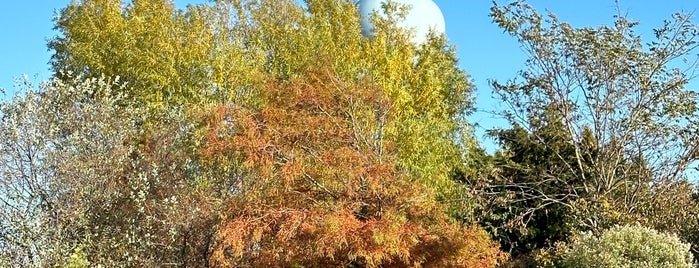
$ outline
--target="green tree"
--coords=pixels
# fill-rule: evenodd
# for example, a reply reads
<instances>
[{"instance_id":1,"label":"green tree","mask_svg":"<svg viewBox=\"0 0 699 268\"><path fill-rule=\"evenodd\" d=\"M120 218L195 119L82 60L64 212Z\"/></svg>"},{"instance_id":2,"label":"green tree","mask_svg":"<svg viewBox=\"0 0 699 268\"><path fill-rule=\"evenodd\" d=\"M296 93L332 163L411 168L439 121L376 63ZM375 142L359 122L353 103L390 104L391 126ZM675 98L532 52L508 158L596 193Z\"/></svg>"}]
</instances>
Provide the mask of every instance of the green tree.
<instances>
[{"instance_id":1,"label":"green tree","mask_svg":"<svg viewBox=\"0 0 699 268\"><path fill-rule=\"evenodd\" d=\"M536 247L554 242L573 229L600 230L619 222L634 221L646 217L641 211L652 204L656 197L664 195L666 186L685 181L689 167L696 162L699 145L695 138L699 130L696 92L685 88L697 65L692 55L696 48L697 32L688 15L678 14L655 31L654 39L645 43L633 29L639 24L619 15L612 26L574 28L551 14L541 15L523 1L515 1L503 6L494 3L491 12L492 20L507 33L515 37L529 57L519 79L504 83L492 81L493 90L509 108L503 114L514 128L493 131L503 146L500 153L502 174L495 181L498 186L493 188L499 197L510 195L507 199L516 210L500 222L519 222L525 228L523 233L538 231L529 223L538 224L536 218L547 219L554 213L557 225L543 228L564 228L559 232L547 232L529 241ZM684 66L682 59L689 60Z\"/></svg>"},{"instance_id":2,"label":"green tree","mask_svg":"<svg viewBox=\"0 0 699 268\"><path fill-rule=\"evenodd\" d=\"M105 0L87 0L72 3L61 11L56 20L56 27L62 34L50 42L49 47L55 51L52 61L53 69L60 75L78 75L87 77L118 76L131 85L127 88L129 97L133 98L136 103L157 107L167 104L197 103L214 96L215 92L213 86L217 82L212 75L212 54L217 50L214 33L204 7L191 6L185 11L176 10L172 2L164 0L136 0L124 6L123 1ZM240 68L243 74L245 68Z\"/></svg>"}]
</instances>

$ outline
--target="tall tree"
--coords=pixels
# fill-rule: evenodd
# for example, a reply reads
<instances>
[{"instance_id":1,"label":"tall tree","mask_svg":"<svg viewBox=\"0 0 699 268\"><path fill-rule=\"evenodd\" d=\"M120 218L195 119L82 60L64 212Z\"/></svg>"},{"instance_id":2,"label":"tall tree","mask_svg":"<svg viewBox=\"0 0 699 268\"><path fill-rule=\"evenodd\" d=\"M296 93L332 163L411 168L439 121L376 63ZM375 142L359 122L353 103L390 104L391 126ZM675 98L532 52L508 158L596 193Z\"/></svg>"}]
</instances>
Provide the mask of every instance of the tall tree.
<instances>
[{"instance_id":1,"label":"tall tree","mask_svg":"<svg viewBox=\"0 0 699 268\"><path fill-rule=\"evenodd\" d=\"M53 67L56 72L110 77L118 76L129 83L128 94L134 100L131 104L152 107L162 107L171 104L213 104L223 101L232 101L245 105L261 105L257 90L269 79L290 79L298 76L322 57L344 80L354 80L369 76L396 102L392 109L399 118L386 125L388 135L399 142L401 164L410 170L413 178L448 191L452 186L449 175L459 162L460 151L454 142L466 125L465 116L472 108L471 94L473 87L465 73L458 68L454 49L443 37L433 36L428 43L416 47L410 42L409 33L394 26L405 8L393 3L386 6L387 19L377 18L377 33L372 41L361 35L357 9L352 1L309 0L302 6L291 0L260 1L250 0L219 0L207 5L191 6L185 11L177 11L168 0L137 0L125 5L121 1L83 0L74 3L62 10L56 21L56 27L63 33L49 44L54 51Z\"/></svg>"},{"instance_id":2,"label":"tall tree","mask_svg":"<svg viewBox=\"0 0 699 268\"><path fill-rule=\"evenodd\" d=\"M259 111L233 106L221 106L210 120L207 143L202 153L215 166L220 166L221 159L238 158L251 173L249 179L241 181L236 191L239 195L231 203L218 236L220 242L215 252L215 260L223 266L348 266L378 267L383 266L434 266L493 267L501 257L498 249L480 229L450 222L442 207L432 198L434 190L407 179L406 174L397 163L397 150L395 144L385 137L383 125L393 119L389 108L392 104L371 81L355 84L340 80L331 72L321 69L288 82L274 82L267 85L268 104Z\"/></svg>"},{"instance_id":3,"label":"tall tree","mask_svg":"<svg viewBox=\"0 0 699 268\"><path fill-rule=\"evenodd\" d=\"M85 0L73 2L60 12L55 24L61 35L50 42L56 79L25 96L4 105L3 116L2 174L14 174L6 180L8 194L22 195L22 208L11 202L0 206L9 234L22 237L3 237L2 259L21 265L47 266L77 264L116 266L203 266L235 264L349 264L375 266L434 264L492 266L503 256L479 228L452 223L442 202L454 191L450 176L467 147L459 147L456 142L467 125L465 115L470 111L472 87L445 38L433 35L425 45L410 44L409 32L394 26L402 8L394 4L387 5L388 19L377 18L377 35L371 39L361 36L357 9L351 1L311 0L300 6L296 1L221 0L177 11L170 0L137 0L131 1ZM23 218L11 217L26 208L38 211ZM253 243L241 244L237 234L251 235ZM270 220L267 225L251 220L258 216ZM60 231L41 233L52 225Z\"/></svg>"},{"instance_id":4,"label":"tall tree","mask_svg":"<svg viewBox=\"0 0 699 268\"><path fill-rule=\"evenodd\" d=\"M501 6L495 2L491 10L492 20L507 33L515 37L529 57L519 79L504 83L493 81L491 87L510 108L503 114L515 128L495 131L503 146L502 154L506 161L503 169L507 170L498 191L515 195L513 202L523 201L519 215L530 217L553 212L551 207L560 207L568 211L562 216L570 220L574 228L597 230L623 220L629 216L633 219L644 217L641 211L665 194L666 186L686 180L690 166L697 161L699 145L696 139L699 130L696 92L685 88L696 69L696 28L687 14L676 14L654 33L654 39L644 42L634 30L638 24L623 16L617 16L613 26L575 28L552 14L541 15L522 0Z\"/></svg>"},{"instance_id":5,"label":"tall tree","mask_svg":"<svg viewBox=\"0 0 699 268\"><path fill-rule=\"evenodd\" d=\"M71 254L80 261L109 266L156 266L168 263L200 266L206 263L213 238L218 206L228 193L203 185L201 177L208 178L206 171L201 169L195 153L197 139L195 122L176 109L159 115L153 126L160 131L143 131L142 120L148 109L121 106L127 96L112 90L124 86L122 82L106 79L75 78L71 82L55 79L25 93L2 105L0 112L1 119L0 172L2 176L0 219L4 232L0 238L2 263L29 267L66 266ZM221 188L226 188L226 179L209 179Z\"/></svg>"}]
</instances>

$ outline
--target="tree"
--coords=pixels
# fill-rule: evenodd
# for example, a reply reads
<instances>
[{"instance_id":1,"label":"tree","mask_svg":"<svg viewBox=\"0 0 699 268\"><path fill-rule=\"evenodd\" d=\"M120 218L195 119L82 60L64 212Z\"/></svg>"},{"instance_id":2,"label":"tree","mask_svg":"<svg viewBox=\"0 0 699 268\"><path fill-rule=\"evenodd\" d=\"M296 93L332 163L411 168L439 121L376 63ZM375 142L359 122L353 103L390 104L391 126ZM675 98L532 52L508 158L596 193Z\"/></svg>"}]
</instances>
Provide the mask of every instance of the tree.
<instances>
[{"instance_id":1,"label":"tree","mask_svg":"<svg viewBox=\"0 0 699 268\"><path fill-rule=\"evenodd\" d=\"M2 183L0 198L0 225L2 229L0 236L0 261L4 263L14 263L21 266L43 266L50 265L63 255L70 251L71 245L65 245L68 249L57 247L56 241L50 240L57 234L62 236L64 229L54 225L52 214L57 201L51 190L56 186L46 152L52 147L51 141L42 138L46 130L42 111L47 107L48 100L41 97L40 93L30 91L23 97L15 97L11 103L2 103L0 111L0 176ZM28 82L24 85L31 87Z\"/></svg>"},{"instance_id":2,"label":"tree","mask_svg":"<svg viewBox=\"0 0 699 268\"><path fill-rule=\"evenodd\" d=\"M268 104L259 111L233 106L220 106L210 119L207 143L203 153L213 166L220 166L221 159L238 158L251 173L250 178L241 182L236 190L239 194L231 203L217 237L220 242L215 251L215 260L222 266L348 266L423 266L494 267L502 256L485 233L474 227L463 227L449 221L442 207L432 197L434 191L416 182L411 182L396 162L397 150L393 142L385 138L383 124L393 119L389 109L391 103L371 81L354 84L340 80L330 72L321 69L288 82L273 82L267 87Z\"/></svg>"},{"instance_id":3,"label":"tree","mask_svg":"<svg viewBox=\"0 0 699 268\"><path fill-rule=\"evenodd\" d=\"M62 34L50 42L56 79L5 105L2 156L6 179L8 196L21 195L22 208L10 202L0 209L7 231L0 254L7 262L25 266L84 265L127 266L201 266L269 263L387 265L443 264L492 267L503 256L480 228L453 223L447 216L444 201L453 193L452 170L458 167L465 148L455 142L467 127L465 116L471 109L470 93L472 88L446 39L437 35L421 46L410 43L409 33L394 26L400 8L394 4L387 5L388 19L377 18L378 32L372 40L361 36L357 9L351 1L309 0L303 6L291 0L249 1L223 0L179 10L166 0L138 0L132 1L76 0L60 12L55 25ZM310 237L298 234L291 226L299 222L315 229ZM256 243L241 246L235 234L251 234ZM257 215L270 220L268 227L246 221ZM12 217L27 208L37 213ZM267 141L275 151L259 151ZM248 200L259 201L267 206L256 208ZM278 133L264 132L268 128L284 130ZM324 251L313 252L311 245Z\"/></svg>"},{"instance_id":4,"label":"tree","mask_svg":"<svg viewBox=\"0 0 699 268\"><path fill-rule=\"evenodd\" d=\"M552 15L542 16L523 1L516 1L503 6L494 3L491 12L492 20L508 34L516 37L529 57L519 79L504 83L493 81L491 85L500 98L511 108L503 113L514 128L494 131L503 145L504 173L496 192L514 195L511 201L521 209L517 216L527 219L564 208L565 213L560 217L569 221L573 228L588 230L601 230L614 224L644 217L641 211L664 193L665 186L686 181L689 167L697 161L697 112L696 93L685 88L697 65L691 57L697 46L695 41L697 32L688 15L678 14L655 31L655 39L645 44L634 30L638 23L618 15L613 26L575 28ZM689 60L684 66L681 59Z\"/></svg>"},{"instance_id":5,"label":"tree","mask_svg":"<svg viewBox=\"0 0 699 268\"><path fill-rule=\"evenodd\" d=\"M255 36L271 57L266 65L271 78L260 95L267 96L261 111L233 103L221 106L209 137L212 166L224 167L241 162L253 167L254 180L240 180L242 200L234 203L229 221L221 235L224 244L218 249L218 260L227 265L337 265L351 263L362 265L398 265L416 261L407 255L430 243L418 238L430 229L431 224L421 226L420 216L407 217L411 221L389 227L391 221L405 216L395 203L382 203L389 199L398 202L415 193L404 189L423 189L428 196L414 205L440 206L430 202L428 193L446 192L453 186L449 180L449 173L460 156L454 137L469 106L467 94L471 90L463 73L454 67L456 62L453 52L441 38L434 38L430 44L415 49L406 34L385 21L377 21L380 29L375 39L367 40L360 35L356 11L351 3L339 1L308 1L308 19L298 18L298 7L284 2L236 13L252 15L234 20L260 24L270 28L251 27L246 37ZM422 261L428 263L475 264L476 259L447 258L439 254ZM416 237L415 244L404 244L395 236L400 229ZM232 126L242 133L228 133L234 137L221 141L218 136ZM378 163L381 168L365 175L366 169ZM376 95L385 97L383 105L374 104ZM375 158L378 154L395 157L393 166L390 159ZM337 162L330 156L347 158L345 165ZM437 211L430 210L438 221L446 224ZM458 243L443 248L456 249L466 245ZM482 265L492 264L493 258L485 257ZM402 185L406 195L399 195L396 187ZM288 31L288 23L298 26L296 31ZM479 237L467 235L465 242ZM361 85L372 85L373 92ZM262 202L262 208L250 206ZM276 10L285 10L281 17ZM449 75L433 76L434 72ZM397 7L387 6L389 12ZM370 233L381 234L371 238Z\"/></svg>"},{"instance_id":6,"label":"tree","mask_svg":"<svg viewBox=\"0 0 699 268\"><path fill-rule=\"evenodd\" d=\"M127 93L136 102L154 107L169 104L198 103L215 94L211 86L215 79L211 77L211 54L215 51L214 34L203 7L190 6L187 11L177 11L171 1L161 0L138 0L124 6L121 1L103 0L86 0L73 3L62 10L56 20L56 28L63 34L49 43L49 47L55 51L52 61L53 69L58 74L71 74L89 77L99 77L103 75L109 77L119 76L131 85L123 90L134 90Z\"/></svg>"},{"instance_id":7,"label":"tree","mask_svg":"<svg viewBox=\"0 0 699 268\"><path fill-rule=\"evenodd\" d=\"M89 77L104 75L108 77L119 76L129 84L127 95L134 100L128 105L159 107L171 105L203 106L232 101L246 106L262 105L258 90L270 79L288 80L300 75L319 59L324 59L341 78L349 81L369 76L396 102L393 108L398 118L386 125L388 135L395 139L400 150L400 163L411 171L411 177L449 192L453 186L450 175L460 158L460 152L454 141L468 126L465 117L472 109L471 94L473 87L465 73L458 68L454 49L443 37L433 36L428 43L416 47L410 42L409 33L394 26L404 8L393 3L386 6L387 19L377 18L377 34L371 41L361 35L357 10L352 1L308 0L303 7L295 1L283 0L270 1L228 0L215 1L211 5L191 6L185 11L177 11L167 0L137 0L123 6L119 1L85 0L71 4L60 12L55 25L63 34L51 41L50 46L55 52L52 63L55 71L69 71Z\"/></svg>"},{"instance_id":8,"label":"tree","mask_svg":"<svg viewBox=\"0 0 699 268\"><path fill-rule=\"evenodd\" d=\"M561 130L561 126L555 118L541 118L549 124L536 124L531 133L517 125L512 129L492 132L507 151L499 152L490 159L497 173L486 179L488 184L480 187L492 198L486 198L481 209L485 215L483 221L498 240L502 241L504 249L519 253L548 246L557 241L565 239L573 230L570 217L572 211L570 204L588 196L582 193L578 196L570 185L580 184L566 167L572 165L574 148L569 142L571 137Z\"/></svg>"},{"instance_id":9,"label":"tree","mask_svg":"<svg viewBox=\"0 0 699 268\"><path fill-rule=\"evenodd\" d=\"M2 103L1 135L3 142L1 146L0 171L3 177L1 217L4 232L2 238L2 257L4 262L25 266L51 266L59 264L78 246L82 238L71 218L80 214L82 199L73 199L79 190L94 194L95 184L85 184L97 174L105 175L111 173L104 169L114 162L112 156L123 149L113 133L105 133L128 126L127 114L113 106L118 97L104 95L119 83L103 79L88 79L69 86L59 81L43 83L38 90L26 82L24 96L17 95L11 102ZM86 94L96 94L89 103L81 101ZM92 154L88 163L82 162L88 149ZM82 174L86 176L64 177L62 173L69 170L72 175ZM77 189L74 185L82 185L83 189Z\"/></svg>"},{"instance_id":10,"label":"tree","mask_svg":"<svg viewBox=\"0 0 699 268\"><path fill-rule=\"evenodd\" d=\"M124 86L120 81L103 78L77 78L69 82L57 79L44 83L37 89L28 88L25 94L2 106L0 170L3 180L0 217L4 232L0 240L0 255L4 263L35 267L88 263L112 266L149 266L172 263L204 265L214 233L216 204L227 195L196 184L204 175L194 155L196 136L194 123L175 110L160 115L153 126L157 131L143 132L142 123L147 110L121 106L126 95L115 93L112 89ZM211 180L224 188L226 181Z\"/></svg>"}]
</instances>

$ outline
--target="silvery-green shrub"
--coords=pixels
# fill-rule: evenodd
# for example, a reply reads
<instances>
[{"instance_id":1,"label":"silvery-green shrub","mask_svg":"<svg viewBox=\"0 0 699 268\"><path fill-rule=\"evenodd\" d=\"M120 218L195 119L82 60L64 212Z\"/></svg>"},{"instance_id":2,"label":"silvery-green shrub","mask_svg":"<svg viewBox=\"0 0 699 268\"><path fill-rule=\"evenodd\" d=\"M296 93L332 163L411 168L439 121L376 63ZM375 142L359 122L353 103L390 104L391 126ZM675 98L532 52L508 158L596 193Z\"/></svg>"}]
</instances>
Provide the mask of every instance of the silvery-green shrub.
<instances>
[{"instance_id":1,"label":"silvery-green shrub","mask_svg":"<svg viewBox=\"0 0 699 268\"><path fill-rule=\"evenodd\" d=\"M563 248L560 261L560 267L616 267L621 268L664 267L692 267L693 258L690 252L690 245L679 240L677 236L662 233L652 229L638 225L618 226L609 229L598 235L590 233L583 233L576 236Z\"/></svg>"}]
</instances>

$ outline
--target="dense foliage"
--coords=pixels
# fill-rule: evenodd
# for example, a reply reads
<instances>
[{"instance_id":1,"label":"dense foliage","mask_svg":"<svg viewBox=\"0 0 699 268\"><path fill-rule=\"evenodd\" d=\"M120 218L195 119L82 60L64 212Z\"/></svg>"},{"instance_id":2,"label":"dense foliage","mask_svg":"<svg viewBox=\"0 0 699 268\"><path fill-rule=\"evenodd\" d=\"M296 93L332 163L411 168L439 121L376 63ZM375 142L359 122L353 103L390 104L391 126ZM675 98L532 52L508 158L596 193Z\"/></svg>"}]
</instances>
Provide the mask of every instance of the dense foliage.
<instances>
[{"instance_id":1,"label":"dense foliage","mask_svg":"<svg viewBox=\"0 0 699 268\"><path fill-rule=\"evenodd\" d=\"M631 226L617 226L603 232L599 236L595 236L590 233L579 234L573 237L570 243L560 246L561 253L559 267L658 267L693 267L692 255L689 251L690 245L680 241L676 236L660 233L650 228L633 225Z\"/></svg>"},{"instance_id":2,"label":"dense foliage","mask_svg":"<svg viewBox=\"0 0 699 268\"><path fill-rule=\"evenodd\" d=\"M372 39L361 36L357 9L351 1L310 0L301 5L295 1L218 1L178 10L167 0L137 0L133 1L86 0L74 2L60 12L55 22L61 35L51 41L56 78L36 88L28 84L24 93L3 105L3 168L6 197L2 210L8 235L2 237L4 262L23 266L86 265L155 267L165 265L215 267L244 266L449 266L494 267L506 256L475 222L459 223L448 217L450 211L467 211L444 201L460 194L450 176L459 167L465 147L455 141L471 139L465 117L472 107L470 94L473 88L464 72L458 68L455 53L443 36L431 36L425 44L412 44L409 32L394 26L404 8L392 3L384 7L388 17L376 19L377 33ZM36 212L15 218L26 207Z\"/></svg>"},{"instance_id":3,"label":"dense foliage","mask_svg":"<svg viewBox=\"0 0 699 268\"><path fill-rule=\"evenodd\" d=\"M398 169L396 144L386 137L381 126L393 119L389 111L390 101L369 81L355 85L345 83L325 70L309 73L287 82L269 84L265 92L269 99L261 110L252 110L232 105L217 107L211 116L203 154L213 167L222 167L222 163L240 161L250 173L250 180L241 181L235 191L240 194L230 203L218 235L219 244L214 251L215 260L225 266L324 266L328 267L351 266L432 266L493 267L501 254L485 234L476 228L460 226L449 221L445 212L434 199L432 190L407 178L407 173Z\"/></svg>"},{"instance_id":4,"label":"dense foliage","mask_svg":"<svg viewBox=\"0 0 699 268\"><path fill-rule=\"evenodd\" d=\"M78 0L59 11L55 21L59 35L49 42L55 78L35 86L25 81L17 95L0 106L0 266L60 267L497 267L689 267L699 252L699 199L692 171L699 156L699 112L696 92L686 88L697 66L690 53L696 53L698 31L688 15L678 14L664 24L649 42L633 31L638 24L618 14L613 25L576 28L552 15L541 15L523 1L492 5L493 22L518 41L529 58L518 79L506 82L492 81L493 90L509 108L499 111L511 125L489 131L501 146L492 156L480 148L465 117L474 109L472 83L458 64L455 50L444 36L429 35L424 43L412 43L411 31L395 27L409 7L389 2L382 7L387 16L374 16L375 35L362 37L357 8L352 0L216 0L178 10L170 0Z\"/></svg>"}]
</instances>

